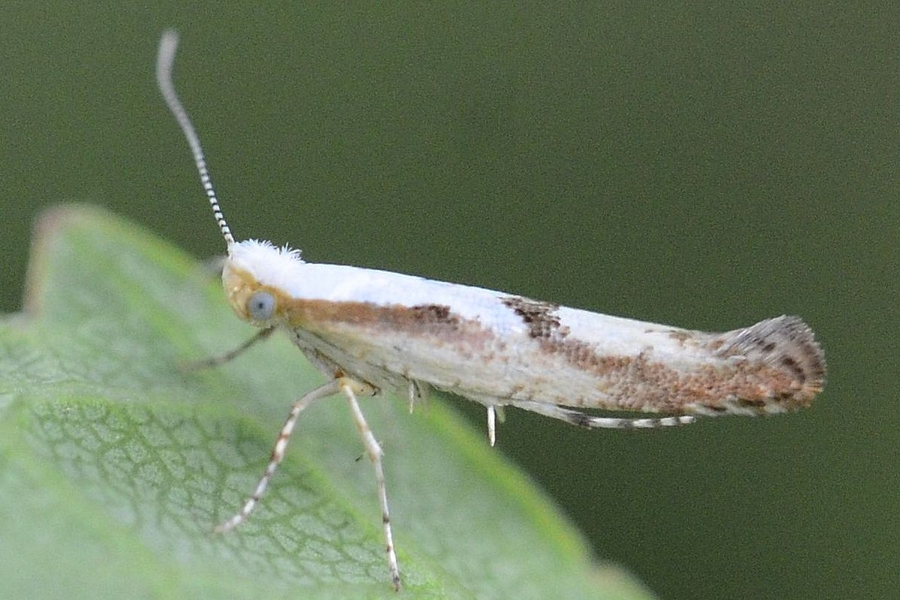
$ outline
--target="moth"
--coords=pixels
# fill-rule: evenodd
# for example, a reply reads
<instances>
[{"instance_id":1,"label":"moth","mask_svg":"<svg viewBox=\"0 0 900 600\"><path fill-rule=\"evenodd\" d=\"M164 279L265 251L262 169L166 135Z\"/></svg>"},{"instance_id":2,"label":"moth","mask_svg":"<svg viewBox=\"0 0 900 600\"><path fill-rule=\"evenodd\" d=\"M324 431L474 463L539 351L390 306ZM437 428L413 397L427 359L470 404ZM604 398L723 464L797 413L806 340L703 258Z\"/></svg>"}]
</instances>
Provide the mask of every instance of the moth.
<instances>
[{"instance_id":1,"label":"moth","mask_svg":"<svg viewBox=\"0 0 900 600\"><path fill-rule=\"evenodd\" d=\"M212 366L231 359L276 331L283 331L328 381L293 402L261 479L239 511L216 529L227 532L244 522L259 502L282 459L300 413L320 398L344 396L375 472L390 578L394 589L400 590L401 578L393 540L381 448L366 421L357 398L390 391L405 395L411 407L435 387L479 403L486 408L489 440L494 443L498 411L509 406L545 415L584 428L655 428L693 423L696 415L758 415L782 413L807 406L824 387L825 365L823 352L809 327L799 317L783 316L724 333L708 333L589 312L500 292L379 270L304 262L298 250L255 240L236 241L221 210L196 131L175 90L171 75L179 37L169 30L161 38L157 60L157 81L162 94L188 142L204 189L227 249L222 278L227 300L238 317L260 328L259 333L235 350L205 363ZM582 409L659 413L664 416L630 419L589 414Z\"/></svg>"}]
</instances>

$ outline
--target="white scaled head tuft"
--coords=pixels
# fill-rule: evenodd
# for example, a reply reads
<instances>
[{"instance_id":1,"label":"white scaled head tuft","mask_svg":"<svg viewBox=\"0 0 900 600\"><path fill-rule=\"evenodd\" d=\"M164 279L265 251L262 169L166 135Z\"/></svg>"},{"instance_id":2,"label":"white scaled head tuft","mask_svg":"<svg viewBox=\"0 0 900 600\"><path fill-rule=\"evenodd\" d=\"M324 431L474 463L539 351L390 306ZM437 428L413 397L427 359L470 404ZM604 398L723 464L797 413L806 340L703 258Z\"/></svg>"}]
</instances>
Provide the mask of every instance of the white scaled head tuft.
<instances>
[{"instance_id":1,"label":"white scaled head tuft","mask_svg":"<svg viewBox=\"0 0 900 600\"><path fill-rule=\"evenodd\" d=\"M283 290L290 287L290 282L297 280L300 267L304 264L299 250L284 246L280 248L267 241L260 241L251 239L236 243L230 248L229 261L236 268L244 271L253 277L260 284Z\"/></svg>"}]
</instances>

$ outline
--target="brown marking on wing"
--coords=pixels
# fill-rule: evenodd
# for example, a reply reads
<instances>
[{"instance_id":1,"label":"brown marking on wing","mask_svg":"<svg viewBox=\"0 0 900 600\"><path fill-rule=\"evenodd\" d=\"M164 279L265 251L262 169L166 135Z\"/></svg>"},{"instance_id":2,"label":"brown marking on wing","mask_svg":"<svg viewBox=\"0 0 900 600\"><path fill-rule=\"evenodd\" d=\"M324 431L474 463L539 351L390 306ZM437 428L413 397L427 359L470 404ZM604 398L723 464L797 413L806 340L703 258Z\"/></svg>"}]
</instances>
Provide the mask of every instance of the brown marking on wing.
<instances>
[{"instance_id":1,"label":"brown marking on wing","mask_svg":"<svg viewBox=\"0 0 900 600\"><path fill-rule=\"evenodd\" d=\"M364 302L333 302L325 300L306 300L293 298L274 287L260 284L252 275L238 268L231 268L224 273L223 281L226 293L233 310L244 320L252 322L247 309L247 301L256 291L268 291L275 300L274 316L266 326L281 325L314 329L319 325L329 323L342 323L366 326L381 326L404 331L412 335L470 336L479 331L488 333L473 322L467 321L454 314L449 306L436 304L425 304L408 307L400 305L383 306Z\"/></svg>"},{"instance_id":2,"label":"brown marking on wing","mask_svg":"<svg viewBox=\"0 0 900 600\"><path fill-rule=\"evenodd\" d=\"M801 394L810 398L823 390L826 368L823 350L816 340L812 331L800 318L791 316L783 316L764 321L745 329L727 333L721 335L722 344L717 353L727 356L745 356L751 361L761 362L781 372L788 374L794 385L800 389Z\"/></svg>"},{"instance_id":3,"label":"brown marking on wing","mask_svg":"<svg viewBox=\"0 0 900 600\"><path fill-rule=\"evenodd\" d=\"M808 327L795 317L781 317L759 323L749 328L720 334L689 332L691 336L679 335L676 339L683 343L690 337L709 352L711 362L699 362L686 370L673 368L653 358L652 348L635 356L598 356L590 345L571 337L564 340L544 339L539 343L545 352L559 355L578 369L592 372L610 383L607 392L615 406L628 410L658 411L674 413L693 412L702 409L711 413L728 413L735 407L763 413L775 410L791 410L808 406L824 384L825 363L823 353Z\"/></svg>"},{"instance_id":4,"label":"brown marking on wing","mask_svg":"<svg viewBox=\"0 0 900 600\"><path fill-rule=\"evenodd\" d=\"M501 299L502 303L517 314L528 328L530 337L537 339L548 339L556 337L565 337L568 333L568 329L561 327L557 311L560 306L550 303L537 301L522 297L510 296Z\"/></svg>"},{"instance_id":5,"label":"brown marking on wing","mask_svg":"<svg viewBox=\"0 0 900 600\"><path fill-rule=\"evenodd\" d=\"M723 334L712 334L674 329L669 334L683 346L692 346L695 352L708 352L711 358L722 357L722 361L699 362L688 370L674 368L653 358L652 348L637 355L599 355L591 344L570 336L557 315L558 305L517 297L506 297L502 302L521 317L543 352L559 356L579 370L595 374L607 384L603 390L612 408L676 413L692 411L695 405L714 413L728 412L733 405L763 413L769 406L790 410L807 406L822 388L824 373L822 353L811 332L799 319L786 317L764 321L752 327ZM594 400L587 398L562 399L563 403L571 405L590 405Z\"/></svg>"},{"instance_id":6,"label":"brown marking on wing","mask_svg":"<svg viewBox=\"0 0 900 600\"><path fill-rule=\"evenodd\" d=\"M761 413L806 407L824 386L825 365L823 353L809 328L795 316L767 320L745 329L719 334L673 330L671 335L696 354L708 353L710 360L675 368L655 358L652 346L637 355L599 355L593 345L576 338L559 320L557 305L510 296L501 300L523 320L531 340L547 360L556 357L578 370L595 376L597 393L576 397L533 397L525 389L546 389L546 375L531 374L532 382L516 385L518 397L570 406L675 413L700 412L725 414L743 409ZM341 323L402 333L411 337L426 337L453 349L471 360L490 361L501 351L506 361L512 353L504 351L506 342L476 321L460 318L449 306L426 304L410 307L399 305L381 306L363 302L337 302L293 299L278 290L260 285L244 273L234 270L224 281L231 305L241 318L247 320L246 301L256 290L267 289L276 299L276 316L270 324L304 328L310 331L327 330L330 323ZM527 372L529 365L509 365ZM465 395L467 390L450 389Z\"/></svg>"},{"instance_id":7,"label":"brown marking on wing","mask_svg":"<svg viewBox=\"0 0 900 600\"><path fill-rule=\"evenodd\" d=\"M433 304L427 304L414 306L409 309L412 313L411 317L415 322L427 325L439 323L454 326L458 326L460 322L460 318L453 314L449 306Z\"/></svg>"},{"instance_id":8,"label":"brown marking on wing","mask_svg":"<svg viewBox=\"0 0 900 600\"><path fill-rule=\"evenodd\" d=\"M692 332L686 330L680 329L674 329L668 333L671 337L683 345L690 339L694 336Z\"/></svg>"},{"instance_id":9,"label":"brown marking on wing","mask_svg":"<svg viewBox=\"0 0 900 600\"><path fill-rule=\"evenodd\" d=\"M330 324L339 323L373 329L383 329L395 332L401 332L410 337L427 337L442 344L455 345L470 355L496 340L495 336L475 321L467 320L454 313L447 305L419 305L411 307L400 305L380 305L364 302L335 302L320 300L300 300L281 296L278 301L287 323L314 331L328 329Z\"/></svg>"}]
</instances>

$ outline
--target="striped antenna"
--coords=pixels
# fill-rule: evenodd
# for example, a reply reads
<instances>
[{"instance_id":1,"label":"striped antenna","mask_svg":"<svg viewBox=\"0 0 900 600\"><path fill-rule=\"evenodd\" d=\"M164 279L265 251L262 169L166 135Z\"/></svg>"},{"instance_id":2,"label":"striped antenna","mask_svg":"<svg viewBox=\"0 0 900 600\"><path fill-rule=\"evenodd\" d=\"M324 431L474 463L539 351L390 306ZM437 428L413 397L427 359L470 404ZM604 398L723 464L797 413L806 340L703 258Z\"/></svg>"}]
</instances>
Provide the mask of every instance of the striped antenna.
<instances>
[{"instance_id":1,"label":"striped antenna","mask_svg":"<svg viewBox=\"0 0 900 600\"><path fill-rule=\"evenodd\" d=\"M222 212L213 187L202 148L198 136L186 111L176 93L172 78L173 65L178 42L178 34L173 30L166 30L161 38L158 52L156 73L159 89L167 104L182 130L191 149L200 178L217 223L229 250L236 243Z\"/></svg>"}]
</instances>

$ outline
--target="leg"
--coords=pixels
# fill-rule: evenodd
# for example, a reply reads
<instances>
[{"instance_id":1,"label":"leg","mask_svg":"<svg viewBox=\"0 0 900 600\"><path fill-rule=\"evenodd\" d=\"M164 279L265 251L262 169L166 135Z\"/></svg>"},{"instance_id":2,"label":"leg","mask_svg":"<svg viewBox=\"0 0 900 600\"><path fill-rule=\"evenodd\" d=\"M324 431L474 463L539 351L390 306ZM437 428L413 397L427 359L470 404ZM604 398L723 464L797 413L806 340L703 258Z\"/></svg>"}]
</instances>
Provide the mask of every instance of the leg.
<instances>
[{"instance_id":1,"label":"leg","mask_svg":"<svg viewBox=\"0 0 900 600\"><path fill-rule=\"evenodd\" d=\"M689 416L656 417L650 418L632 418L598 417L556 405L531 401L517 401L509 403L519 408L561 420L574 425L585 428L633 429L638 428L656 428L689 424L695 422L695 417Z\"/></svg>"},{"instance_id":2,"label":"leg","mask_svg":"<svg viewBox=\"0 0 900 600\"><path fill-rule=\"evenodd\" d=\"M349 403L358 430L367 454L375 470L377 490L381 507L383 527L390 574L395 591L399 591L401 585L399 569L393 541L382 460L383 452L375 437L371 431L359 406L356 396L356 392L365 392L371 390L370 386L350 380L345 379L340 382L340 391L344 393Z\"/></svg>"},{"instance_id":3,"label":"leg","mask_svg":"<svg viewBox=\"0 0 900 600\"><path fill-rule=\"evenodd\" d=\"M493 405L487 407L487 419L488 433L490 445L492 448L495 444L496 440L496 415L495 408Z\"/></svg>"},{"instance_id":4,"label":"leg","mask_svg":"<svg viewBox=\"0 0 900 600\"><path fill-rule=\"evenodd\" d=\"M502 423L505 419L505 405L489 405L487 408L487 421L489 442L492 447L496 444L496 424L498 420Z\"/></svg>"},{"instance_id":5,"label":"leg","mask_svg":"<svg viewBox=\"0 0 900 600\"><path fill-rule=\"evenodd\" d=\"M258 342L267 338L274 332L274 327L261 330L248 340L236 348L224 354L186 363L181 366L182 372L190 372L219 366L235 358L254 345Z\"/></svg>"},{"instance_id":6,"label":"leg","mask_svg":"<svg viewBox=\"0 0 900 600\"><path fill-rule=\"evenodd\" d=\"M264 472L252 494L245 502L239 512L229 519L215 528L216 532L222 533L233 529L245 521L256 506L267 487L284 456L289 439L300 413L316 400L336 394L341 391L340 380L333 380L309 392L293 403L288 416L280 431L268 464Z\"/></svg>"},{"instance_id":7,"label":"leg","mask_svg":"<svg viewBox=\"0 0 900 600\"><path fill-rule=\"evenodd\" d=\"M421 381L409 379L407 385L408 404L410 414L412 414L416 403L419 402L423 404L427 402L430 391L430 388L428 383Z\"/></svg>"}]
</instances>

